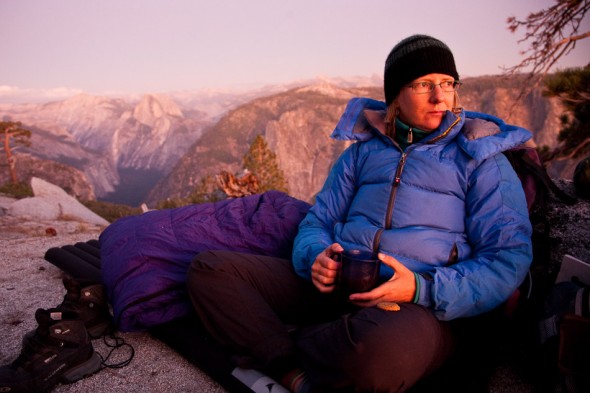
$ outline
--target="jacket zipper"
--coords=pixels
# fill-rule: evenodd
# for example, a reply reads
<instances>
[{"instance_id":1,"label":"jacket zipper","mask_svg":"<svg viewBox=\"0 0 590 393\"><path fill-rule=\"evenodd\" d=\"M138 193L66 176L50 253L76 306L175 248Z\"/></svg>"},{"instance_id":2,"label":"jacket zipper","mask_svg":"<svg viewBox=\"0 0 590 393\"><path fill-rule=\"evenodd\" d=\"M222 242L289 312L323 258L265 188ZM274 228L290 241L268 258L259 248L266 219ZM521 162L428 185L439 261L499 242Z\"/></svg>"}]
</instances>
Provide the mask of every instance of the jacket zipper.
<instances>
[{"instance_id":1,"label":"jacket zipper","mask_svg":"<svg viewBox=\"0 0 590 393\"><path fill-rule=\"evenodd\" d=\"M399 161L392 187L388 203L388 206L385 219L385 226L384 224L385 229L391 229L391 222L394 204L395 204L395 197L397 193L397 190L401 181L401 176L407 160L407 153L403 152Z\"/></svg>"},{"instance_id":2,"label":"jacket zipper","mask_svg":"<svg viewBox=\"0 0 590 393\"><path fill-rule=\"evenodd\" d=\"M401 181L401 176L407 160L408 153L402 151L402 155L399 161L392 187L388 203L385 220L384 228L379 229L375 235L373 243L373 251L378 253L382 232L386 229L390 229L392 225L392 217L396 193L397 195L397 190ZM461 117L458 117L443 133L426 143L431 144L447 136L448 134L455 125L459 123ZM408 142L413 139L411 127L408 133ZM393 144L398 147L397 142ZM394 140L389 137L392 141Z\"/></svg>"},{"instance_id":3,"label":"jacket zipper","mask_svg":"<svg viewBox=\"0 0 590 393\"><path fill-rule=\"evenodd\" d=\"M428 144L432 144L438 141L448 135L448 134L451 130L461 119L460 117L457 117L455 121L442 133L438 136L427 142Z\"/></svg>"},{"instance_id":4,"label":"jacket zipper","mask_svg":"<svg viewBox=\"0 0 590 393\"><path fill-rule=\"evenodd\" d=\"M380 239L382 234L385 229L391 229L391 223L393 208L395 201L395 196L399 185L401 180L401 176L406 162L407 154L403 151L397 167L390 194L385 218L384 228L381 228L376 232L373 243L373 252L377 253L379 249Z\"/></svg>"}]
</instances>

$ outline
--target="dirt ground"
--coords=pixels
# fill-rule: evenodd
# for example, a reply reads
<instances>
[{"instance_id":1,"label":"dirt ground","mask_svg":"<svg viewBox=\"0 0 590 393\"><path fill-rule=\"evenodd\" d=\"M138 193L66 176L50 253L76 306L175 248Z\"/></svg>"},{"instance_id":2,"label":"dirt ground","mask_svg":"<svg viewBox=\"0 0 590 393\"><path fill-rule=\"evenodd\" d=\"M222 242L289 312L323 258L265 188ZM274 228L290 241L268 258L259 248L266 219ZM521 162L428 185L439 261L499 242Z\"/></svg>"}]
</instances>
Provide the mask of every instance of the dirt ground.
<instances>
[{"instance_id":1,"label":"dirt ground","mask_svg":"<svg viewBox=\"0 0 590 393\"><path fill-rule=\"evenodd\" d=\"M62 272L44 259L45 252L52 247L56 247L97 238L102 228L73 221L33 222L0 215L0 331L0 365L8 364L20 354L22 336L37 326L34 316L36 309L54 307L62 302L65 291L62 282ZM116 333L134 348L135 354L130 364L120 369L104 369L89 377L69 385L57 385L53 391L63 393L94 392L195 392L221 393L225 391L222 387L163 343L146 333ZM109 362L113 364L127 359L131 353L128 349L122 348L115 351ZM100 338L92 341L96 351L106 358L110 350ZM56 236L45 233L48 228L55 230Z\"/></svg>"}]
</instances>

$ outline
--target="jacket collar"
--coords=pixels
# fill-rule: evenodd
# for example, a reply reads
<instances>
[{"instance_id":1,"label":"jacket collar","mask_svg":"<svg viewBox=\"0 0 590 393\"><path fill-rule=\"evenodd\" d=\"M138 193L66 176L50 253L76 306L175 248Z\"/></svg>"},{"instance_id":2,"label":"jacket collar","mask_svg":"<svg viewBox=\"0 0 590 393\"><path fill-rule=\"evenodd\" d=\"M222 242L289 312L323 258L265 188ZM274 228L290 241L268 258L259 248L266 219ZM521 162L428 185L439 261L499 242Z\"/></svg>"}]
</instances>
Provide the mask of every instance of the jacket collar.
<instances>
[{"instance_id":1,"label":"jacket collar","mask_svg":"<svg viewBox=\"0 0 590 393\"><path fill-rule=\"evenodd\" d=\"M422 140L419 144L445 144L454 139L463 151L476 160L481 160L503 151L522 145L533 136L530 132L520 127L507 124L496 116L475 112L462 110L458 115L448 111L439 128ZM384 119L387 105L383 102L367 98L353 98L349 102L331 137L338 140L359 141L365 141L378 137L393 143L391 139L385 136L385 126Z\"/></svg>"},{"instance_id":2,"label":"jacket collar","mask_svg":"<svg viewBox=\"0 0 590 393\"><path fill-rule=\"evenodd\" d=\"M345 110L334 130L331 137L338 140L359 141L366 141L371 139L376 136L381 137L385 135L385 124L384 119L387 108L384 102L366 98L354 98L349 101ZM457 115L447 110L446 115L438 129L434 131L423 140L424 143L446 143L454 137L460 130L464 120L464 112L462 111Z\"/></svg>"}]
</instances>

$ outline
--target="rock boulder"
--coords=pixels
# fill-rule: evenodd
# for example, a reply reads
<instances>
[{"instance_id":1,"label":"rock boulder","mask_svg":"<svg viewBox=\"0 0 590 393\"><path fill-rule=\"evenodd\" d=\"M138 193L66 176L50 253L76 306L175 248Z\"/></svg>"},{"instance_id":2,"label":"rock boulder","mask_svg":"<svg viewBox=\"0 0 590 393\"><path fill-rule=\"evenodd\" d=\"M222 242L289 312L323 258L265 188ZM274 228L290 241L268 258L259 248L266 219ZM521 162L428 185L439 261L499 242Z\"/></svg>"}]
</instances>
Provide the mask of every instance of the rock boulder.
<instances>
[{"instance_id":1,"label":"rock boulder","mask_svg":"<svg viewBox=\"0 0 590 393\"><path fill-rule=\"evenodd\" d=\"M25 198L16 201L9 206L6 213L13 216L25 216L33 219L48 220L66 219L84 222L97 225L107 226L109 222L87 208L75 198L69 195L61 188L39 178L33 177L31 181L34 197Z\"/></svg>"}]
</instances>

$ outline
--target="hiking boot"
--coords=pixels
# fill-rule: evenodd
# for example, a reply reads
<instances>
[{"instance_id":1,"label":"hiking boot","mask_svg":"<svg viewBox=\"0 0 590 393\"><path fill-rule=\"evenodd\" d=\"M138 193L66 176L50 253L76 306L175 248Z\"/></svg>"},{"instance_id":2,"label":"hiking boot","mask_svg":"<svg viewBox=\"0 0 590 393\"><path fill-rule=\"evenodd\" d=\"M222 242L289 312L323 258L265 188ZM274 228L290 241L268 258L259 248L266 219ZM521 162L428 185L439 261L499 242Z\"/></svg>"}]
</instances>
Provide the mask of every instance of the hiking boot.
<instances>
[{"instance_id":1,"label":"hiking boot","mask_svg":"<svg viewBox=\"0 0 590 393\"><path fill-rule=\"evenodd\" d=\"M67 292L62 303L57 307L58 309L76 312L84 322L87 331L91 338L98 338L113 331L113 321L106 298L104 286L100 284L91 285L82 288L78 282L69 276L65 276L63 279L64 286Z\"/></svg>"},{"instance_id":2,"label":"hiking boot","mask_svg":"<svg viewBox=\"0 0 590 393\"><path fill-rule=\"evenodd\" d=\"M54 309L38 309L34 315L39 326L25 337L20 355L10 364L0 367L0 392L41 392L50 388L59 382L70 383L78 380L97 371L101 368L101 359L94 350L83 322L76 313Z\"/></svg>"}]
</instances>

